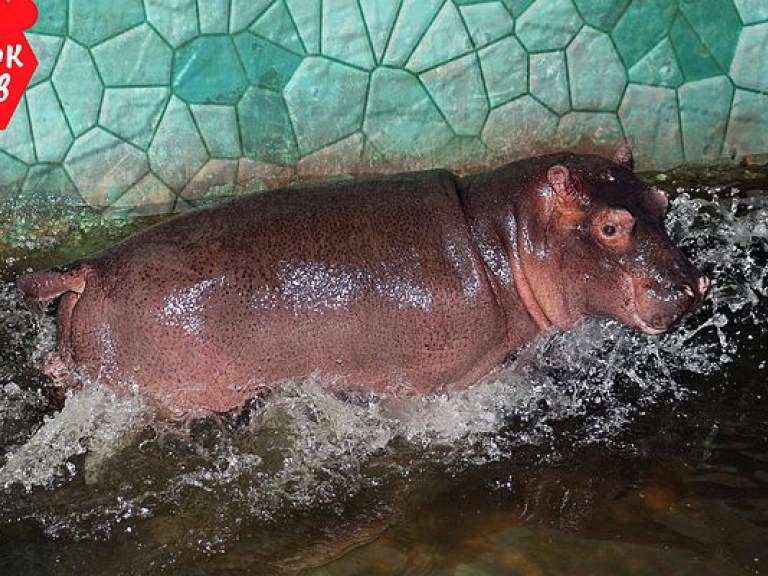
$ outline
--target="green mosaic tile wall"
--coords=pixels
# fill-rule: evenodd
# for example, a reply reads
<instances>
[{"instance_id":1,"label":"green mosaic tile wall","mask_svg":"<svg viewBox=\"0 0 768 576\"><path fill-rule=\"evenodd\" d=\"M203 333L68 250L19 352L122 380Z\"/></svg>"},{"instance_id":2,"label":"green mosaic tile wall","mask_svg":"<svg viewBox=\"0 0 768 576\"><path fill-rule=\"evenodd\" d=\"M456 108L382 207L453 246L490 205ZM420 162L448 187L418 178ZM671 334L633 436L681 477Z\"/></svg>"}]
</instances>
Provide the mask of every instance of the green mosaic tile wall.
<instances>
[{"instance_id":1,"label":"green mosaic tile wall","mask_svg":"<svg viewBox=\"0 0 768 576\"><path fill-rule=\"evenodd\" d=\"M440 166L462 169L560 149L611 152L626 136L633 142L641 168L666 168L685 163L735 162L768 154L768 6L767 0L121 0L37 0L41 18L28 35L41 63L9 129L0 133L0 201L7 203L58 202L141 212L167 212L231 190L234 184L274 185L294 178L395 171Z\"/></svg>"}]
</instances>

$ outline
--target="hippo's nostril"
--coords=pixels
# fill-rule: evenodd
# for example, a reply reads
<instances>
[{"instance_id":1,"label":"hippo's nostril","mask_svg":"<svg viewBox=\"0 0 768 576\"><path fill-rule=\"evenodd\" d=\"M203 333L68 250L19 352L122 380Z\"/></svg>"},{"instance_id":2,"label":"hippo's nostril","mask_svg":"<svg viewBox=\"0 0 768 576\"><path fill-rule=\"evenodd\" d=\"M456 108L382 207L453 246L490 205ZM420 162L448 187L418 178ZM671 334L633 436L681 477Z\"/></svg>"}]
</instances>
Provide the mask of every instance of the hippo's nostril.
<instances>
[{"instance_id":1,"label":"hippo's nostril","mask_svg":"<svg viewBox=\"0 0 768 576\"><path fill-rule=\"evenodd\" d=\"M704 296L707 292L711 284L710 279L706 276L702 275L698 280L698 291L700 296Z\"/></svg>"}]
</instances>

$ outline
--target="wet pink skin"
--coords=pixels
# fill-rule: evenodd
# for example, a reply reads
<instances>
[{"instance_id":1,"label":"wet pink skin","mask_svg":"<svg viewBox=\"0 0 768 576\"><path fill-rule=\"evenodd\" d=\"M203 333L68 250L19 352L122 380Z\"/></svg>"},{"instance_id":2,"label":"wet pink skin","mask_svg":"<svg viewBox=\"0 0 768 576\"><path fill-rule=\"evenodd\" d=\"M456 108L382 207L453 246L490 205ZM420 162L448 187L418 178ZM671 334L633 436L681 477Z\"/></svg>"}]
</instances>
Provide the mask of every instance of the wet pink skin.
<instances>
[{"instance_id":1,"label":"wet pink skin","mask_svg":"<svg viewBox=\"0 0 768 576\"><path fill-rule=\"evenodd\" d=\"M287 379L318 377L329 385L353 392L397 395L438 393L466 388L493 372L508 354L549 329L569 329L588 316L610 317L649 333L661 333L702 301L709 283L669 240L662 224L667 199L634 178L624 148L615 161L593 156L562 154L519 161L487 173L459 179L445 170L260 193L183 215L142 232L101 253L60 268L21 276L16 283L25 297L43 302L58 298L58 342L44 369L56 385L72 385L76 369L93 381L116 389L139 390L165 415L175 418L231 411Z\"/></svg>"}]
</instances>

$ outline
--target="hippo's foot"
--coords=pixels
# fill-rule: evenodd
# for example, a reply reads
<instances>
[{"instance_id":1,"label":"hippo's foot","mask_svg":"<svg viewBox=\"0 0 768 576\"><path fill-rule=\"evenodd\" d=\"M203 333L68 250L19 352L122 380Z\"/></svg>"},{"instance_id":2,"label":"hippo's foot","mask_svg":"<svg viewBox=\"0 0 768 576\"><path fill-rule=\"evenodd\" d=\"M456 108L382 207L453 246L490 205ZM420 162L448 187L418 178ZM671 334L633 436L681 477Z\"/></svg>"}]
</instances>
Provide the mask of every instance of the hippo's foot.
<instances>
[{"instance_id":1,"label":"hippo's foot","mask_svg":"<svg viewBox=\"0 0 768 576\"><path fill-rule=\"evenodd\" d=\"M44 387L44 393L51 403L57 408L63 407L66 397L66 391L69 389L77 389L81 387L80 382L75 378L71 369L58 352L54 351L47 354L43 362L42 373L51 381L50 385Z\"/></svg>"},{"instance_id":2,"label":"hippo's foot","mask_svg":"<svg viewBox=\"0 0 768 576\"><path fill-rule=\"evenodd\" d=\"M51 407L56 410L60 410L64 408L66 397L66 391L64 387L60 386L45 386L42 390L42 392Z\"/></svg>"}]
</instances>

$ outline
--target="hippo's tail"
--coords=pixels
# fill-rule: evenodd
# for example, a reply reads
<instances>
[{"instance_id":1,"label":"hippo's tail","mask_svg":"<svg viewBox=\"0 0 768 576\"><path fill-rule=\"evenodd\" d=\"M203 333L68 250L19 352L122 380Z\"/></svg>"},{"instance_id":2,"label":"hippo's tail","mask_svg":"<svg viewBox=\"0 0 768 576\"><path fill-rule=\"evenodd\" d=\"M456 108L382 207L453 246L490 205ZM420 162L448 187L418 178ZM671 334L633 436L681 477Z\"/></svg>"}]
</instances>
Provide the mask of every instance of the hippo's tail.
<instances>
[{"instance_id":1,"label":"hippo's tail","mask_svg":"<svg viewBox=\"0 0 768 576\"><path fill-rule=\"evenodd\" d=\"M46 303L68 292L72 292L78 295L84 291L88 277L94 273L92 266L86 263L80 262L61 268L25 274L18 277L16 281L16 285L21 294L28 300L42 303Z\"/></svg>"}]
</instances>

